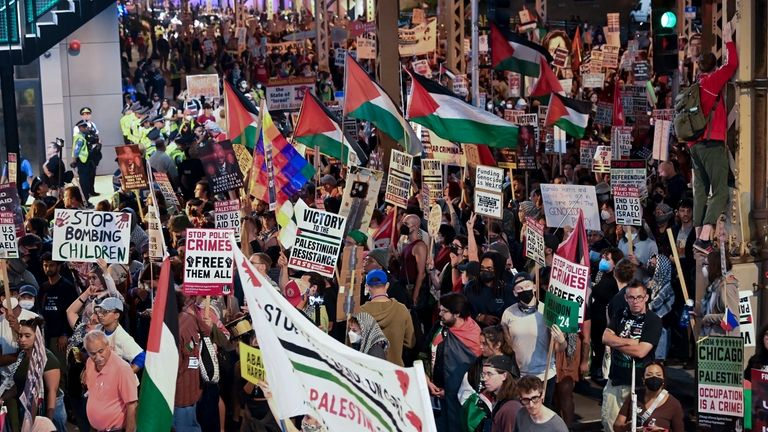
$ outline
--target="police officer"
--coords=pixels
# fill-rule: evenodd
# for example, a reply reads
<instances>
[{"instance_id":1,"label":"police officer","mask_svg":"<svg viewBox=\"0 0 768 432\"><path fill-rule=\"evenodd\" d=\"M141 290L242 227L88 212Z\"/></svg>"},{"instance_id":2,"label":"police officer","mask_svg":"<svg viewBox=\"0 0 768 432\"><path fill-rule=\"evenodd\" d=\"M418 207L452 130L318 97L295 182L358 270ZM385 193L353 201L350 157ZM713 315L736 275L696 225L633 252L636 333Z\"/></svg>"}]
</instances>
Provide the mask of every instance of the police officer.
<instances>
[{"instance_id":1,"label":"police officer","mask_svg":"<svg viewBox=\"0 0 768 432\"><path fill-rule=\"evenodd\" d=\"M145 157L148 159L156 150L155 141L159 139L164 139L162 132L162 130L165 124L165 120L162 115L158 115L148 120L152 126L142 140L139 141L140 146L143 148Z\"/></svg>"},{"instance_id":2,"label":"police officer","mask_svg":"<svg viewBox=\"0 0 768 432\"><path fill-rule=\"evenodd\" d=\"M81 116L81 121L85 121L87 128L93 129L94 133L98 134L99 133L98 129L93 121L91 120L92 112L91 108L87 107L83 107L79 112ZM73 136L78 133L78 128L77 123L73 129Z\"/></svg>"},{"instance_id":3,"label":"police officer","mask_svg":"<svg viewBox=\"0 0 768 432\"><path fill-rule=\"evenodd\" d=\"M86 132L89 128L87 121L83 119L79 121L76 125L78 131L73 138L73 144L72 161L71 166L76 169L79 177L80 185L86 201L92 196L97 196L93 190L93 182L95 171L95 167L90 158L90 147L85 136Z\"/></svg>"},{"instance_id":4,"label":"police officer","mask_svg":"<svg viewBox=\"0 0 768 432\"><path fill-rule=\"evenodd\" d=\"M123 110L123 114L119 121L122 135L123 135L125 145L126 144L130 144L132 135L132 128L139 119L136 113L142 106L138 103L131 104L127 104Z\"/></svg>"}]
</instances>

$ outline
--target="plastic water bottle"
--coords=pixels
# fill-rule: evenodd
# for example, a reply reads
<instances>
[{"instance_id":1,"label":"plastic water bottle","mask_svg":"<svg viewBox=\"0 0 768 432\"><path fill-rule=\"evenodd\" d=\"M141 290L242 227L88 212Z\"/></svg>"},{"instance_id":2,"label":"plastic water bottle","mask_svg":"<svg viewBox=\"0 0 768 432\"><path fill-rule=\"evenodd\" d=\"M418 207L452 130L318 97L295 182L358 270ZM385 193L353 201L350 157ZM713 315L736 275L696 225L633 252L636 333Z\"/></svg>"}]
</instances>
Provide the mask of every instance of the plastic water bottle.
<instances>
[{"instance_id":1,"label":"plastic water bottle","mask_svg":"<svg viewBox=\"0 0 768 432\"><path fill-rule=\"evenodd\" d=\"M688 328L690 321L690 313L693 309L694 305L694 301L692 299L688 299L684 307L679 323L679 327L683 329Z\"/></svg>"}]
</instances>

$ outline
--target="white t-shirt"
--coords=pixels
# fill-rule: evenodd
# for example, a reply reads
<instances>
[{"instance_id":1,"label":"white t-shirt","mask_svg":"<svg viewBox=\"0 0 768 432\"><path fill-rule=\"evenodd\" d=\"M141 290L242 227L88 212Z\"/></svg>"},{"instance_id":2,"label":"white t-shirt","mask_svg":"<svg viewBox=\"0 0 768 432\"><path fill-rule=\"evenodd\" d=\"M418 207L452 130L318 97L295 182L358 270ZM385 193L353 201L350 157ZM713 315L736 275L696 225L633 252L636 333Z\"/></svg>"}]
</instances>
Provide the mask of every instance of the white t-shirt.
<instances>
[{"instance_id":1,"label":"white t-shirt","mask_svg":"<svg viewBox=\"0 0 768 432\"><path fill-rule=\"evenodd\" d=\"M543 380L545 373L545 367L548 348L550 331L546 326L542 312L538 309L535 313L524 314L516 304L506 308L500 321L508 326L517 363L522 375L534 375ZM556 373L554 356L553 354L549 367L548 378L555 377Z\"/></svg>"},{"instance_id":2,"label":"white t-shirt","mask_svg":"<svg viewBox=\"0 0 768 432\"><path fill-rule=\"evenodd\" d=\"M118 326L113 333L109 334L102 328L100 329L106 333L107 333L107 337L111 347L114 352L127 362L130 363L144 350L136 343L132 336L119 325Z\"/></svg>"}]
</instances>

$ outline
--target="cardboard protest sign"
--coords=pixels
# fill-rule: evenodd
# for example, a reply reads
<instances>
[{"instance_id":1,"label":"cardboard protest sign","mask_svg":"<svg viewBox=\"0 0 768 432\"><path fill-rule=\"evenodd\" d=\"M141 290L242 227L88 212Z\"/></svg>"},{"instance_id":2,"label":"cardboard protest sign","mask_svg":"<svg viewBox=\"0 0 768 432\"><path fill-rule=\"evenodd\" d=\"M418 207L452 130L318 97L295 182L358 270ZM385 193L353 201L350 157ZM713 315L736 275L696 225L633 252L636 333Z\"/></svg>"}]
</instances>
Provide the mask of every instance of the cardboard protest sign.
<instances>
[{"instance_id":1,"label":"cardboard protest sign","mask_svg":"<svg viewBox=\"0 0 768 432\"><path fill-rule=\"evenodd\" d=\"M633 226L642 226L642 208L640 202L639 192L636 187L624 186L613 186L616 225Z\"/></svg>"},{"instance_id":2,"label":"cardboard protest sign","mask_svg":"<svg viewBox=\"0 0 768 432\"><path fill-rule=\"evenodd\" d=\"M571 262L555 254L553 258L551 274L545 302L545 320L548 326L555 324L565 333L578 333L578 325L583 323L585 311L585 301L587 297L587 288L590 284L588 267Z\"/></svg>"},{"instance_id":3,"label":"cardboard protest sign","mask_svg":"<svg viewBox=\"0 0 768 432\"><path fill-rule=\"evenodd\" d=\"M149 257L153 259L162 259L165 255L166 251L164 238L159 214L158 207L154 205L149 205L146 213L147 231L149 242Z\"/></svg>"},{"instance_id":4,"label":"cardboard protest sign","mask_svg":"<svg viewBox=\"0 0 768 432\"><path fill-rule=\"evenodd\" d=\"M344 228L347 218L335 214L310 208L302 203L295 206L298 230L288 263L289 268L306 271L316 272L327 277L333 277L340 251L344 238Z\"/></svg>"},{"instance_id":5,"label":"cardboard protest sign","mask_svg":"<svg viewBox=\"0 0 768 432\"><path fill-rule=\"evenodd\" d=\"M232 200L222 201L214 201L214 212L215 228L233 231L235 236L235 240L239 242L240 240L241 223L240 212L240 201L236 199Z\"/></svg>"},{"instance_id":6,"label":"cardboard protest sign","mask_svg":"<svg viewBox=\"0 0 768 432\"><path fill-rule=\"evenodd\" d=\"M619 51L620 47L612 45L603 45L602 49L603 55L603 67L610 69L614 69L618 68L619 60Z\"/></svg>"},{"instance_id":7,"label":"cardboard protest sign","mask_svg":"<svg viewBox=\"0 0 768 432\"><path fill-rule=\"evenodd\" d=\"M744 340L744 347L752 347L756 346L756 336L754 318L752 307L752 300L756 300L751 290L739 290L739 307L740 311L739 328L741 335Z\"/></svg>"},{"instance_id":8,"label":"cardboard protest sign","mask_svg":"<svg viewBox=\"0 0 768 432\"><path fill-rule=\"evenodd\" d=\"M123 188L129 190L139 190L148 188L147 171L145 168L145 159L142 155L138 144L119 146L115 148L123 182Z\"/></svg>"},{"instance_id":9,"label":"cardboard protest sign","mask_svg":"<svg viewBox=\"0 0 768 432\"><path fill-rule=\"evenodd\" d=\"M614 126L611 130L611 138L612 160L628 159L630 155L632 147L632 126Z\"/></svg>"},{"instance_id":10,"label":"cardboard protest sign","mask_svg":"<svg viewBox=\"0 0 768 432\"><path fill-rule=\"evenodd\" d=\"M346 321L346 312L344 306L345 302L349 296L354 299L352 313L355 314L360 312L361 303L358 299L362 298L360 291L361 282L365 280L364 275L362 262L366 253L363 246L348 246L343 248L341 260L341 268L338 274L338 281L339 287L337 299L336 298L337 312L336 317L329 317L338 322Z\"/></svg>"},{"instance_id":11,"label":"cardboard protest sign","mask_svg":"<svg viewBox=\"0 0 768 432\"><path fill-rule=\"evenodd\" d=\"M19 258L16 231L14 223L14 214L11 212L0 212L0 258Z\"/></svg>"},{"instance_id":12,"label":"cardboard protest sign","mask_svg":"<svg viewBox=\"0 0 768 432\"><path fill-rule=\"evenodd\" d=\"M375 34L367 34L365 35L361 35L356 37L357 55L358 60L375 59L377 54L376 38Z\"/></svg>"},{"instance_id":13,"label":"cardboard protest sign","mask_svg":"<svg viewBox=\"0 0 768 432\"><path fill-rule=\"evenodd\" d=\"M476 214L502 219L503 201L502 187L504 180L504 170L500 168L478 165L476 172L475 194L474 198L475 210Z\"/></svg>"},{"instance_id":14,"label":"cardboard protest sign","mask_svg":"<svg viewBox=\"0 0 768 432\"><path fill-rule=\"evenodd\" d=\"M316 82L316 77L312 76L308 77L294 77L275 79L270 79L267 84L265 93L267 106L270 111L285 110L296 110L300 108L305 93L308 92L315 94Z\"/></svg>"},{"instance_id":15,"label":"cardboard protest sign","mask_svg":"<svg viewBox=\"0 0 768 432\"><path fill-rule=\"evenodd\" d=\"M599 125L608 126L612 125L613 109L613 103L609 102L598 101L596 105L597 108L594 122Z\"/></svg>"},{"instance_id":16,"label":"cardboard protest sign","mask_svg":"<svg viewBox=\"0 0 768 432\"><path fill-rule=\"evenodd\" d=\"M122 212L106 212L87 210L56 209L53 228L53 260L58 261L95 262L99 259L103 259L108 263L127 264L129 260L130 242L131 214Z\"/></svg>"},{"instance_id":17,"label":"cardboard protest sign","mask_svg":"<svg viewBox=\"0 0 768 432\"><path fill-rule=\"evenodd\" d=\"M592 230L601 230L599 211L598 205L594 186L585 185L548 184L541 183L541 189L547 227L559 228L566 226L574 227L578 218L579 208L584 212L584 219L586 228Z\"/></svg>"},{"instance_id":18,"label":"cardboard protest sign","mask_svg":"<svg viewBox=\"0 0 768 432\"><path fill-rule=\"evenodd\" d=\"M158 186L161 193L165 200L167 206L170 207L180 208L180 204L175 192L167 176L167 174L163 173L154 172L153 175L155 184Z\"/></svg>"},{"instance_id":19,"label":"cardboard protest sign","mask_svg":"<svg viewBox=\"0 0 768 432\"><path fill-rule=\"evenodd\" d=\"M18 193L15 183L7 183L3 184L0 184L0 213L12 213L16 232L17 239L24 236L26 232L24 226L24 218Z\"/></svg>"},{"instance_id":20,"label":"cardboard protest sign","mask_svg":"<svg viewBox=\"0 0 768 432\"><path fill-rule=\"evenodd\" d=\"M422 181L422 192L425 196L425 203L426 201L429 207L435 205L437 200L443 197L443 171L442 164L439 160L431 159L422 159L421 162L422 169L421 173Z\"/></svg>"},{"instance_id":21,"label":"cardboard protest sign","mask_svg":"<svg viewBox=\"0 0 768 432\"><path fill-rule=\"evenodd\" d=\"M741 422L744 415L745 406L742 383L743 371L743 358L744 352L743 339L739 337L711 336L702 338L697 342L698 364L697 376L698 388L698 430L710 430L714 431L737 430L735 426Z\"/></svg>"},{"instance_id":22,"label":"cardboard protest sign","mask_svg":"<svg viewBox=\"0 0 768 432\"><path fill-rule=\"evenodd\" d=\"M601 72L597 73L588 73L583 75L583 82L582 86L585 88L602 88L604 84L605 78L605 74Z\"/></svg>"},{"instance_id":23,"label":"cardboard protest sign","mask_svg":"<svg viewBox=\"0 0 768 432\"><path fill-rule=\"evenodd\" d=\"M640 198L647 196L647 191L646 178L647 174L646 161L641 159L633 159L629 160L611 160L611 187L623 186L627 186L635 188L639 191Z\"/></svg>"},{"instance_id":24,"label":"cardboard protest sign","mask_svg":"<svg viewBox=\"0 0 768 432\"><path fill-rule=\"evenodd\" d=\"M410 196L413 157L405 153L396 150L392 150L389 168L388 180L385 195L385 201L398 207L407 208L407 202Z\"/></svg>"},{"instance_id":25,"label":"cardboard protest sign","mask_svg":"<svg viewBox=\"0 0 768 432\"><path fill-rule=\"evenodd\" d=\"M232 242L230 240L231 231L215 229L186 229L186 249L183 290L186 295L216 296L229 293L233 282Z\"/></svg>"},{"instance_id":26,"label":"cardboard protest sign","mask_svg":"<svg viewBox=\"0 0 768 432\"><path fill-rule=\"evenodd\" d=\"M214 141L210 142L200 149L200 156L204 170L210 181L213 194L225 193L225 192L243 187L243 177L236 157L231 142L227 140L225 141Z\"/></svg>"},{"instance_id":27,"label":"cardboard protest sign","mask_svg":"<svg viewBox=\"0 0 768 432\"><path fill-rule=\"evenodd\" d=\"M611 161L611 146L600 145L596 148L592 170L596 173L610 173Z\"/></svg>"},{"instance_id":28,"label":"cardboard protest sign","mask_svg":"<svg viewBox=\"0 0 768 432\"><path fill-rule=\"evenodd\" d=\"M345 226L345 235L354 230L360 230L364 232L370 224L373 212L376 207L378 195L384 175L382 171L374 170L369 168L354 166L350 166L347 175L341 206L338 214L347 218L347 222Z\"/></svg>"},{"instance_id":29,"label":"cardboard protest sign","mask_svg":"<svg viewBox=\"0 0 768 432\"><path fill-rule=\"evenodd\" d=\"M580 164L592 171L594 161L594 157L597 147L597 142L589 140L580 140Z\"/></svg>"},{"instance_id":30,"label":"cardboard protest sign","mask_svg":"<svg viewBox=\"0 0 768 432\"><path fill-rule=\"evenodd\" d=\"M751 416L745 416L745 422L751 419L751 430L760 432L768 430L768 371L756 369L751 369L751 374L750 378L751 386ZM731 429L720 429L723 430L737 430L735 428ZM746 423L745 428L750 426Z\"/></svg>"},{"instance_id":31,"label":"cardboard protest sign","mask_svg":"<svg viewBox=\"0 0 768 432\"><path fill-rule=\"evenodd\" d=\"M428 129L418 124L417 131L420 135L425 154L430 159L435 159L441 161L443 165L458 166L465 166L465 159L463 146L444 139L436 135Z\"/></svg>"},{"instance_id":32,"label":"cardboard protest sign","mask_svg":"<svg viewBox=\"0 0 768 432\"><path fill-rule=\"evenodd\" d=\"M204 97L209 100L219 97L219 76L216 74L205 74L201 75L186 75L187 93L190 98L199 98Z\"/></svg>"},{"instance_id":33,"label":"cardboard protest sign","mask_svg":"<svg viewBox=\"0 0 768 432\"><path fill-rule=\"evenodd\" d=\"M546 267L545 258L544 226L535 219L530 217L526 217L525 256L535 262L542 267Z\"/></svg>"},{"instance_id":34,"label":"cardboard protest sign","mask_svg":"<svg viewBox=\"0 0 768 432\"><path fill-rule=\"evenodd\" d=\"M253 384L257 385L261 382L265 381L266 377L266 373L262 359L260 348L255 348L240 341L239 347L240 357L240 370L242 378Z\"/></svg>"},{"instance_id":35,"label":"cardboard protest sign","mask_svg":"<svg viewBox=\"0 0 768 432\"><path fill-rule=\"evenodd\" d=\"M660 119L655 121L653 141L653 149L652 154L653 159L661 161L667 161L669 158L669 146L672 127L672 121Z\"/></svg>"},{"instance_id":36,"label":"cardboard protest sign","mask_svg":"<svg viewBox=\"0 0 768 432\"><path fill-rule=\"evenodd\" d=\"M436 50L437 42L437 19L433 18L427 22L417 25L409 29L401 28L398 29L399 44L399 53L400 57L407 57L430 54Z\"/></svg>"}]
</instances>

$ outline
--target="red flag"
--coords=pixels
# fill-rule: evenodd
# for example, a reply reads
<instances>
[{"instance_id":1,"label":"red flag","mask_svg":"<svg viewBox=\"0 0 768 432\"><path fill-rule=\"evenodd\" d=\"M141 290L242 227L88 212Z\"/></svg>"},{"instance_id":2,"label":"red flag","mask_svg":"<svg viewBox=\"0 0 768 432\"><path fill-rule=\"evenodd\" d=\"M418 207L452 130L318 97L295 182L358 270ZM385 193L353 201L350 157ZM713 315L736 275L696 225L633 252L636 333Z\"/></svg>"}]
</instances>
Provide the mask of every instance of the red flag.
<instances>
[{"instance_id":1,"label":"red flag","mask_svg":"<svg viewBox=\"0 0 768 432\"><path fill-rule=\"evenodd\" d=\"M613 113L612 126L625 126L625 120L622 103L621 101L620 90L621 89L620 82L616 79L614 88L613 107Z\"/></svg>"},{"instance_id":2,"label":"red flag","mask_svg":"<svg viewBox=\"0 0 768 432\"><path fill-rule=\"evenodd\" d=\"M582 59L582 46L583 46L580 34L580 27L577 27L576 32L572 41L571 54L571 63L573 71L579 71Z\"/></svg>"},{"instance_id":3,"label":"red flag","mask_svg":"<svg viewBox=\"0 0 768 432\"><path fill-rule=\"evenodd\" d=\"M580 209L576 225L568 238L559 245L556 253L567 260L577 264L584 265L589 269L590 265L589 256L589 248L584 221L583 211ZM589 280L589 271L586 278Z\"/></svg>"},{"instance_id":4,"label":"red flag","mask_svg":"<svg viewBox=\"0 0 768 432\"><path fill-rule=\"evenodd\" d=\"M391 209L377 229L373 236L374 248L387 248L391 244L394 231L396 209Z\"/></svg>"},{"instance_id":5,"label":"red flag","mask_svg":"<svg viewBox=\"0 0 768 432\"><path fill-rule=\"evenodd\" d=\"M492 153L487 145L479 144L477 148L481 165L496 166L497 162L494 157Z\"/></svg>"}]
</instances>

